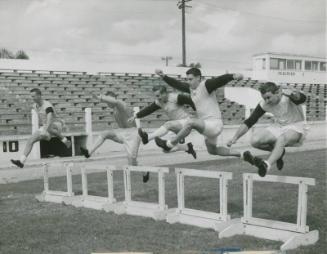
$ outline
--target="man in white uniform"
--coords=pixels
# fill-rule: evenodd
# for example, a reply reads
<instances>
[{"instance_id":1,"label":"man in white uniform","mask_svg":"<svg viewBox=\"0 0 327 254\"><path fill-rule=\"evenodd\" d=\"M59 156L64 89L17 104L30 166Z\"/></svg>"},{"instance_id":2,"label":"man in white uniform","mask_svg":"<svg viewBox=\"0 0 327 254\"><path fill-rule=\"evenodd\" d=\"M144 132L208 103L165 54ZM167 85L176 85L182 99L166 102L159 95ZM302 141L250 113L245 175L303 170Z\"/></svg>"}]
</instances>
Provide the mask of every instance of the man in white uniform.
<instances>
[{"instance_id":1,"label":"man in white uniform","mask_svg":"<svg viewBox=\"0 0 327 254\"><path fill-rule=\"evenodd\" d=\"M34 144L39 141L44 140L49 141L53 137L58 137L68 148L71 146L71 142L67 138L62 135L64 124L63 120L58 117L52 104L48 101L42 99L42 94L39 88L35 88L30 91L33 102L34 100L33 108L36 112L38 116L39 124L41 126L32 136L27 142L24 151L19 160L11 160L12 163L21 168L23 168L24 164L32 149Z\"/></svg>"},{"instance_id":2,"label":"man in white uniform","mask_svg":"<svg viewBox=\"0 0 327 254\"><path fill-rule=\"evenodd\" d=\"M170 131L177 133L182 129L190 118L189 113L185 110L184 105L189 105L195 110L194 104L190 97L183 94L172 93L168 93L166 86L162 85L158 85L153 87L152 91L153 91L156 99L153 103L137 112L135 116L130 120L134 120L136 118L142 118L147 116L160 109L164 111L167 115L170 120L164 123L160 128L156 129L153 133L149 134L140 128L138 129L139 134L142 139L142 143L145 144L157 137L161 137L165 135ZM196 154L193 148L192 143L182 144L176 144L176 151L184 151L190 154L196 159Z\"/></svg>"},{"instance_id":3,"label":"man in white uniform","mask_svg":"<svg viewBox=\"0 0 327 254\"><path fill-rule=\"evenodd\" d=\"M252 127L258 120L262 116L267 112L273 114L275 118L275 123L265 129L256 131L252 134L251 143L252 146L259 149L272 152L267 160L263 160L258 157L253 157L249 151L244 152L244 159L258 168L258 172L261 177L265 176L268 170L270 170L271 166L276 163L277 168L281 170L284 164L283 159L285 152L285 147L298 146L302 144L306 134L305 122L303 110L301 104L306 101L306 96L299 91L288 89L282 89L274 83L270 82L266 82L259 87L263 99L257 106L250 116L239 128L232 139L228 142L228 146L232 145Z\"/></svg>"},{"instance_id":4,"label":"man in white uniform","mask_svg":"<svg viewBox=\"0 0 327 254\"><path fill-rule=\"evenodd\" d=\"M138 135L135 121L127 121L132 117L133 111L126 104L126 103L118 99L116 95L112 92L108 92L104 95L92 95L102 101L107 103L109 107L113 108L113 115L120 129L114 130L108 130L103 132L90 150L82 147L80 149L82 154L88 159L106 140L109 139L117 143L124 144L125 152L126 150L129 165L137 165L137 159L140 142L140 139Z\"/></svg>"},{"instance_id":5,"label":"man in white uniform","mask_svg":"<svg viewBox=\"0 0 327 254\"><path fill-rule=\"evenodd\" d=\"M217 139L223 128L222 115L216 97L215 90L233 80L239 80L244 77L240 74L227 74L214 78L202 81L201 72L198 68L191 68L186 72L188 84L167 76L160 70L155 71L166 83L174 88L186 93L189 93L192 100L196 108L197 118L190 118L185 125L173 139L166 141L159 138L155 139L157 145L168 151L174 147L179 141L189 135L192 129L195 129L205 137L205 143L209 154L225 156L235 156L239 157L240 153L221 146L217 146Z\"/></svg>"}]
</instances>

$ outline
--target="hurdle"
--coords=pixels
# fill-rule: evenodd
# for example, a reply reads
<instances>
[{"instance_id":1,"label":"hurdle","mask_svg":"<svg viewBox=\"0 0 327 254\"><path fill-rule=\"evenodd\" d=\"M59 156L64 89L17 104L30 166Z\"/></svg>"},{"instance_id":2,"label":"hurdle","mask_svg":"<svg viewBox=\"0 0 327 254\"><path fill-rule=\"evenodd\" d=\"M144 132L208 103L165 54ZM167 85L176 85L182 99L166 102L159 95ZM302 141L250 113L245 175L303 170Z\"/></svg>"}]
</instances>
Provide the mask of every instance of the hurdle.
<instances>
[{"instance_id":1,"label":"hurdle","mask_svg":"<svg viewBox=\"0 0 327 254\"><path fill-rule=\"evenodd\" d=\"M82 195L77 196L72 200L71 204L75 207L83 207L98 210L114 211L114 206L116 201L114 197L113 184L113 171L118 169L114 166L108 166L101 164L96 164L95 165L93 161L91 164L84 164L86 163L81 164L82 191ZM106 172L107 178L107 184L108 192L107 197L97 196L93 195L89 195L88 186L88 178L87 176L89 172L87 171L92 171L92 173L102 172Z\"/></svg>"},{"instance_id":2,"label":"hurdle","mask_svg":"<svg viewBox=\"0 0 327 254\"><path fill-rule=\"evenodd\" d=\"M122 202L116 204L114 213L119 214L126 214L138 216L149 217L153 218L155 220L165 220L168 207L165 203L165 174L169 172L169 168L159 167L130 166L123 167L124 177L124 182L125 200ZM132 200L131 183L131 172L147 172L158 173L158 203L135 201Z\"/></svg>"},{"instance_id":3,"label":"hurdle","mask_svg":"<svg viewBox=\"0 0 327 254\"><path fill-rule=\"evenodd\" d=\"M175 170L177 181L177 188L178 208L169 209L166 221L169 223L179 223L191 225L200 227L205 228L210 228L216 231L220 231L228 226L232 223L236 222L240 219L235 219L231 220L227 210L227 194L228 180L232 180L232 173L228 172L210 171L198 170L192 169L176 168ZM185 208L185 176L219 179L219 213L199 210L187 208Z\"/></svg>"},{"instance_id":4,"label":"hurdle","mask_svg":"<svg viewBox=\"0 0 327 254\"><path fill-rule=\"evenodd\" d=\"M241 219L240 223L234 224L219 233L219 238L228 237L241 234L255 236L255 237L285 242L279 249L282 251L293 249L303 245L308 245L316 243L319 238L319 234L318 230L309 231L309 227L306 225L307 211L307 193L309 185L314 186L315 184L315 179L311 178L297 177L285 176L267 175L264 177L259 177L257 174L243 174L243 202L244 214ZM268 182L274 182L292 184L298 184L298 190L297 223L291 223L252 217L253 185L253 181Z\"/></svg>"},{"instance_id":5,"label":"hurdle","mask_svg":"<svg viewBox=\"0 0 327 254\"><path fill-rule=\"evenodd\" d=\"M42 193L38 195L36 195L36 199L41 202L47 202L62 203L69 204L74 196L74 194L72 190L72 172L73 164L71 163L65 163L64 166L66 169L66 173L67 191L50 190L49 183L49 166L47 163L43 164L44 180L44 189Z\"/></svg>"}]
</instances>

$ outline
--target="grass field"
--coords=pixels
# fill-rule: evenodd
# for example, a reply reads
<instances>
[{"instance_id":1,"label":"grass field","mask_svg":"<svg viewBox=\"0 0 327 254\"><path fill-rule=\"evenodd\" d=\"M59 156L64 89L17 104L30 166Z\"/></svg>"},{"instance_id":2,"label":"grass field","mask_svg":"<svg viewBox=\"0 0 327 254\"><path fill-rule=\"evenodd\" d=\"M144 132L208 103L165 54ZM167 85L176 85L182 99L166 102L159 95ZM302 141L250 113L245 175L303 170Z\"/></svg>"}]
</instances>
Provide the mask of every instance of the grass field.
<instances>
[{"instance_id":1,"label":"grass field","mask_svg":"<svg viewBox=\"0 0 327 254\"><path fill-rule=\"evenodd\" d=\"M236 236L219 240L218 234L212 230L179 224L169 224L165 222L160 222L147 218L125 215L119 215L83 208L77 208L58 204L37 202L34 196L43 190L43 180L35 180L12 184L0 185L0 254L16 253L52 254L83 253L114 251L150 251L154 253L206 253L217 248L238 247L244 250L278 250L282 242L269 241L247 236ZM317 150L295 153L286 155L284 171L280 172L273 170L272 174L308 177L317 178L316 186L310 186L308 194L308 214L307 223L311 230L318 229L320 233L320 241L313 246L301 247L286 253L313 254L326 253L327 246L326 241L326 150ZM297 187L283 184L256 183L254 189L254 216L292 222L296 222L297 202ZM256 172L249 165L236 159L230 160L217 160L179 165L175 166L208 170L217 170L233 172L233 179L229 185L229 197L228 209L233 219L242 216L243 205L242 188L242 172ZM212 211L218 211L218 184L213 180L188 177L186 181L186 207ZM148 184L141 183L141 174L133 173L132 180L133 200L157 201L157 180L154 175ZM90 174L89 183L90 194L106 195L105 173ZM166 201L170 209L177 206L175 174L171 173L166 179ZM115 179L115 195L118 200L123 200L123 180L121 172L116 172ZM53 189L65 189L65 180L62 176L51 180L50 184ZM80 192L81 188L80 176L73 176L74 191Z\"/></svg>"}]
</instances>

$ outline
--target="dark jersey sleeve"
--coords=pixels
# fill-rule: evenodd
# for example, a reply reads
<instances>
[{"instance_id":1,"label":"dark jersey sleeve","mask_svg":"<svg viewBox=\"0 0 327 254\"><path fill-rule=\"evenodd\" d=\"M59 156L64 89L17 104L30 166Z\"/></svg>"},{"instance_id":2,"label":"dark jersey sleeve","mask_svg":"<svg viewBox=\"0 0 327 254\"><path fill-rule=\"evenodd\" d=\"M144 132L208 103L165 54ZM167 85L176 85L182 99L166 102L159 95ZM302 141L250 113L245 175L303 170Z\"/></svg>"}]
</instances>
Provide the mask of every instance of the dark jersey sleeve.
<instances>
[{"instance_id":1,"label":"dark jersey sleeve","mask_svg":"<svg viewBox=\"0 0 327 254\"><path fill-rule=\"evenodd\" d=\"M209 94L220 87L224 86L229 82L233 80L233 74L225 74L218 77L206 80L205 85Z\"/></svg>"},{"instance_id":2,"label":"dark jersey sleeve","mask_svg":"<svg viewBox=\"0 0 327 254\"><path fill-rule=\"evenodd\" d=\"M260 105L261 104L258 104L254 111L252 113L244 122L245 126L246 124L248 128L251 128L258 120L261 116L265 114L265 112Z\"/></svg>"},{"instance_id":3,"label":"dark jersey sleeve","mask_svg":"<svg viewBox=\"0 0 327 254\"><path fill-rule=\"evenodd\" d=\"M54 111L52 107L49 107L45 109L46 114L50 113L54 113Z\"/></svg>"},{"instance_id":4,"label":"dark jersey sleeve","mask_svg":"<svg viewBox=\"0 0 327 254\"><path fill-rule=\"evenodd\" d=\"M289 97L292 102L297 105L299 105L305 102L306 100L306 95L300 92L299 91L299 96L300 94L299 99L296 95L292 94Z\"/></svg>"},{"instance_id":5,"label":"dark jersey sleeve","mask_svg":"<svg viewBox=\"0 0 327 254\"><path fill-rule=\"evenodd\" d=\"M137 112L136 117L138 118L142 118L149 115L159 109L160 109L160 105L159 107L154 101L153 103Z\"/></svg>"},{"instance_id":6,"label":"dark jersey sleeve","mask_svg":"<svg viewBox=\"0 0 327 254\"><path fill-rule=\"evenodd\" d=\"M182 82L175 79L167 76L165 75L163 78L164 81L170 86L178 90L183 92L190 93L190 88L188 83Z\"/></svg>"},{"instance_id":7,"label":"dark jersey sleeve","mask_svg":"<svg viewBox=\"0 0 327 254\"><path fill-rule=\"evenodd\" d=\"M191 106L194 111L196 110L195 106L190 96L183 94L178 94L177 99L177 104L180 105L187 105Z\"/></svg>"}]
</instances>

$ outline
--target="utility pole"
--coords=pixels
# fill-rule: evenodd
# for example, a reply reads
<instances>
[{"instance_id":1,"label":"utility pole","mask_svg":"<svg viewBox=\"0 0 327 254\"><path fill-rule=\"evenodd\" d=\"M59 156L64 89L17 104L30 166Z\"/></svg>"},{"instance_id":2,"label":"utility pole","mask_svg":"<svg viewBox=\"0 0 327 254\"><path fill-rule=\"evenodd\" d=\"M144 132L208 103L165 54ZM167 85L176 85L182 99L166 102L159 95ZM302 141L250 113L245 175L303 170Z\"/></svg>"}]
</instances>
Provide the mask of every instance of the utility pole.
<instances>
[{"instance_id":1,"label":"utility pole","mask_svg":"<svg viewBox=\"0 0 327 254\"><path fill-rule=\"evenodd\" d=\"M182 64L185 68L186 64L186 41L185 24L185 7L187 7L191 8L192 6L185 5L186 2L189 2L193 0L179 0L179 2L177 4L178 8L182 10Z\"/></svg>"},{"instance_id":2,"label":"utility pole","mask_svg":"<svg viewBox=\"0 0 327 254\"><path fill-rule=\"evenodd\" d=\"M174 59L170 56L167 56L163 57L160 59L166 62L166 66L168 66L169 60L170 60Z\"/></svg>"}]
</instances>

